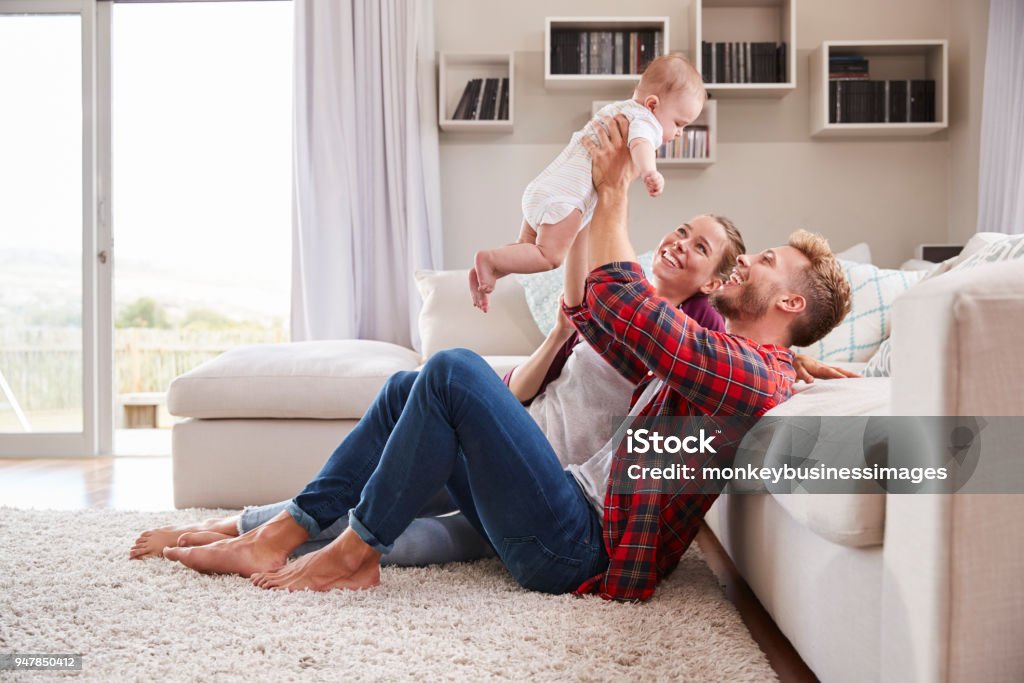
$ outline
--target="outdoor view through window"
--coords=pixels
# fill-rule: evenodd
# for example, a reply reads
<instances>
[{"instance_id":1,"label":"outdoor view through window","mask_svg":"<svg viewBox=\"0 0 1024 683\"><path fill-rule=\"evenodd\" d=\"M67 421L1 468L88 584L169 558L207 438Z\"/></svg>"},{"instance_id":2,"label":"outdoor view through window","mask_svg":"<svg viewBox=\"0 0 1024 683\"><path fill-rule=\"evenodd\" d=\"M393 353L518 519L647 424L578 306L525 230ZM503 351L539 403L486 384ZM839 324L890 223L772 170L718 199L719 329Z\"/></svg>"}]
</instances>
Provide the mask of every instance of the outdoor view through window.
<instances>
[{"instance_id":1,"label":"outdoor view through window","mask_svg":"<svg viewBox=\"0 0 1024 683\"><path fill-rule=\"evenodd\" d=\"M290 280L291 193L292 4L288 1L208 3L114 4L112 34L112 218L115 244L114 311L116 452L131 453L143 428L160 427L157 451L170 452L164 396L171 379L237 344L287 341ZM81 429L81 382L67 392L53 390L69 383L69 373L81 373L81 256L80 133L76 144L49 145L47 166L75 171L76 178L64 181L69 190L34 199L52 204L52 216L38 217L39 209L25 202L30 218L4 212L0 259L0 292L20 291L22 296L0 295L5 326L0 348L0 369L33 432ZM54 74L21 55L17 63L26 81L45 80L54 91ZM25 430L8 401L0 395L0 433ZM78 73L66 68L59 73L74 97L79 97ZM32 163L33 149L25 148L22 159L0 161L1 173L16 172L7 166ZM11 235L16 225L30 225L31 237ZM80 125L77 115L64 128Z\"/></svg>"}]
</instances>

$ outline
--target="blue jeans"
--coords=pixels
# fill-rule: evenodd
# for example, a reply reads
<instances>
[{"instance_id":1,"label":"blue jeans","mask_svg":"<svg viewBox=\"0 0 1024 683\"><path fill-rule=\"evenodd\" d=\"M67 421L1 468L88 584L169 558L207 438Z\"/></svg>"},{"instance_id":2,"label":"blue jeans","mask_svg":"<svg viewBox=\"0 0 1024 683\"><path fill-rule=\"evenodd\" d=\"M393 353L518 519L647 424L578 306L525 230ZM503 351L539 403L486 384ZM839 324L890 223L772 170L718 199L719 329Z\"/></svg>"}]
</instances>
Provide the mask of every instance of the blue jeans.
<instances>
[{"instance_id":1,"label":"blue jeans","mask_svg":"<svg viewBox=\"0 0 1024 683\"><path fill-rule=\"evenodd\" d=\"M445 487L466 518L488 540L508 569L522 587L550 593L566 593L607 567L600 520L573 477L563 470L544 434L486 362L471 351L456 349L435 354L419 373L400 372L390 378L360 422L335 451L317 476L286 508L312 538L348 513L349 526L368 544L383 553L389 552L397 539L437 491Z\"/></svg>"},{"instance_id":2,"label":"blue jeans","mask_svg":"<svg viewBox=\"0 0 1024 683\"><path fill-rule=\"evenodd\" d=\"M397 539L392 552L382 556L382 564L398 566L421 566L444 563L472 561L495 555L489 542L478 533L462 514L448 514L456 510L446 490L442 490L424 509L420 510L419 515ZM278 503L249 507L242 511L238 523L239 533L245 533L262 525L287 509L290 500ZM292 552L293 556L300 556L323 548L341 534L348 526L347 515L324 529L315 537L311 538Z\"/></svg>"}]
</instances>

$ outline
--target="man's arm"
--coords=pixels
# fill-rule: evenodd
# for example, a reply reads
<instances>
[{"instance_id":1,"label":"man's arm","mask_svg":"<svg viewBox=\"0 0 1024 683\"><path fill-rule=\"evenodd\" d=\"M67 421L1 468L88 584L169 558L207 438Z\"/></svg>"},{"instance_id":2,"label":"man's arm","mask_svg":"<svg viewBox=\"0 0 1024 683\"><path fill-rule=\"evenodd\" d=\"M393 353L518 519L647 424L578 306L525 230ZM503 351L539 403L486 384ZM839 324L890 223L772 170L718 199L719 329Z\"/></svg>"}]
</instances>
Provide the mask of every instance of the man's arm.
<instances>
[{"instance_id":1,"label":"man's arm","mask_svg":"<svg viewBox=\"0 0 1024 683\"><path fill-rule=\"evenodd\" d=\"M598 199L594 214L590 224L590 269L611 262L636 260L636 254L628 238L628 187L637 176L637 169L626 143L629 122L624 116L620 115L612 119L604 119L601 125L595 126L599 142L595 142L589 135L581 141L590 153L593 165L592 176Z\"/></svg>"}]
</instances>

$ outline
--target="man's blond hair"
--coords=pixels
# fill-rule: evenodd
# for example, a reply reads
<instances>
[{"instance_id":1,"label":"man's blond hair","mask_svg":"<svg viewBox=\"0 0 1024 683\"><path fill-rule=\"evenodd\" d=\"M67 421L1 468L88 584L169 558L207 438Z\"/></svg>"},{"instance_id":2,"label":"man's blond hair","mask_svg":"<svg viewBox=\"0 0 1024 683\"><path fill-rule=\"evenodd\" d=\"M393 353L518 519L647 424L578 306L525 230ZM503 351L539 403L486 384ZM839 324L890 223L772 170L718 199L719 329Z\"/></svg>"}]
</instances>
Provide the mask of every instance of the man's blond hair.
<instances>
[{"instance_id":1,"label":"man's blond hair","mask_svg":"<svg viewBox=\"0 0 1024 683\"><path fill-rule=\"evenodd\" d=\"M850 286L842 267L830 248L828 242L821 235L803 230L797 230L789 236L788 245L798 250L808 258L810 264L803 272L798 282L793 283L798 292L805 297L806 309L795 318L790 327L791 345L806 347L820 340L840 323L850 311L851 293Z\"/></svg>"},{"instance_id":2,"label":"man's blond hair","mask_svg":"<svg viewBox=\"0 0 1024 683\"><path fill-rule=\"evenodd\" d=\"M637 92L643 97L651 94L663 97L676 90L684 88L691 88L700 93L706 98L706 93L701 75L683 54L678 52L660 56L651 61L646 68L637 87Z\"/></svg>"}]
</instances>

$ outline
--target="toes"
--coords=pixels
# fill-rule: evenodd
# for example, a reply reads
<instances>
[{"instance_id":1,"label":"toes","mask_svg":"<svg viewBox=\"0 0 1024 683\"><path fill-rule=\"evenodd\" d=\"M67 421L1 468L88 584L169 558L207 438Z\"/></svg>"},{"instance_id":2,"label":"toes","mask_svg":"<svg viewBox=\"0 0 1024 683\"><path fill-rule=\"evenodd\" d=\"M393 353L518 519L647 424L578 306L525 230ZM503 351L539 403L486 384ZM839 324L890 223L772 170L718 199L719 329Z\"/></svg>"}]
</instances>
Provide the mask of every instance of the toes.
<instances>
[{"instance_id":1,"label":"toes","mask_svg":"<svg viewBox=\"0 0 1024 683\"><path fill-rule=\"evenodd\" d=\"M192 546L203 546L201 542L203 539L202 535L193 531L189 531L181 534L173 544L181 548L186 548Z\"/></svg>"},{"instance_id":2,"label":"toes","mask_svg":"<svg viewBox=\"0 0 1024 683\"><path fill-rule=\"evenodd\" d=\"M179 548L175 546L169 546L164 548L162 553L164 558L174 561L180 561L185 555L188 552L187 549Z\"/></svg>"}]
</instances>

